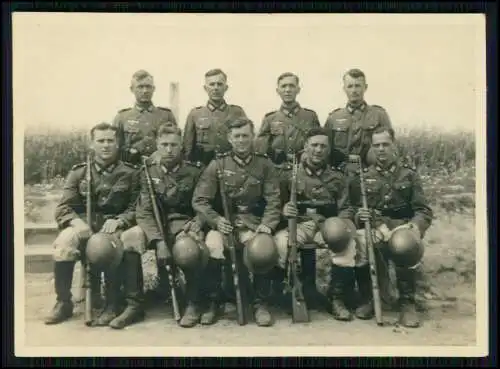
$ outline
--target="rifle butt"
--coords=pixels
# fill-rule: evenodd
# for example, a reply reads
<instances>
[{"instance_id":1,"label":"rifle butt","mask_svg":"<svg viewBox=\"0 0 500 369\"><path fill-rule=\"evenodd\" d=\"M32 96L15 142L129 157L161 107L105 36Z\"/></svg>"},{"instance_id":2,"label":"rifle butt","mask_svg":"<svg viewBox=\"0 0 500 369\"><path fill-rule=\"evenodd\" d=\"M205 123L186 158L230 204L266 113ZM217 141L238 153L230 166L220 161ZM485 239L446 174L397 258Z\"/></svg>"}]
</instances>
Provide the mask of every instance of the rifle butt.
<instances>
[{"instance_id":1,"label":"rifle butt","mask_svg":"<svg viewBox=\"0 0 500 369\"><path fill-rule=\"evenodd\" d=\"M293 323L306 323L310 322L310 318L306 302L301 297L297 295L295 289L292 289L292 319Z\"/></svg>"}]
</instances>

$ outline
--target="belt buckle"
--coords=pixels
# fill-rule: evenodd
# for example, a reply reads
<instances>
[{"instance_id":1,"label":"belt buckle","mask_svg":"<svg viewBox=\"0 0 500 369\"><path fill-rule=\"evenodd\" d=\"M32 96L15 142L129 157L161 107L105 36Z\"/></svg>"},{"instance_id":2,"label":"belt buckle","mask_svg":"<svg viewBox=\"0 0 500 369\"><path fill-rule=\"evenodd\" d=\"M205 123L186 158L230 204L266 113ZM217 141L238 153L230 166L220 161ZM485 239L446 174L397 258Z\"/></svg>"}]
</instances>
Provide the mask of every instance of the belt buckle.
<instances>
[{"instance_id":1,"label":"belt buckle","mask_svg":"<svg viewBox=\"0 0 500 369\"><path fill-rule=\"evenodd\" d=\"M309 215L313 215L317 213L317 209L313 208L306 208L306 214Z\"/></svg>"},{"instance_id":2,"label":"belt buckle","mask_svg":"<svg viewBox=\"0 0 500 369\"><path fill-rule=\"evenodd\" d=\"M247 212L248 210L248 206L244 205L237 205L237 210L242 213Z\"/></svg>"}]
</instances>

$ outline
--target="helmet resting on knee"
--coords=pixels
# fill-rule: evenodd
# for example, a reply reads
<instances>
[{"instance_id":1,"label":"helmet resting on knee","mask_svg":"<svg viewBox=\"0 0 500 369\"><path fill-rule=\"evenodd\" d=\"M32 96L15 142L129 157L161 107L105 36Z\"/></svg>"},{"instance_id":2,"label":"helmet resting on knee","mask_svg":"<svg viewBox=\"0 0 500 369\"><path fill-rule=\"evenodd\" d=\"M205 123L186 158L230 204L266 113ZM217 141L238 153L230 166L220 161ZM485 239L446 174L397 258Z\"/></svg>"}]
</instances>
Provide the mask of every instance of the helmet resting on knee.
<instances>
[{"instance_id":1,"label":"helmet resting on knee","mask_svg":"<svg viewBox=\"0 0 500 369\"><path fill-rule=\"evenodd\" d=\"M277 247L275 243L274 239L271 235L264 233L259 233L244 247L243 256L244 263L250 272L257 274L264 274L271 270L277 264L279 256Z\"/></svg>"},{"instance_id":2,"label":"helmet resting on knee","mask_svg":"<svg viewBox=\"0 0 500 369\"><path fill-rule=\"evenodd\" d=\"M321 234L325 242L330 250L337 253L344 251L348 247L349 243L353 238L356 230L353 224L349 224L352 223L338 217L331 217L326 219L320 228Z\"/></svg>"},{"instance_id":3,"label":"helmet resting on knee","mask_svg":"<svg viewBox=\"0 0 500 369\"><path fill-rule=\"evenodd\" d=\"M395 265L402 268L409 268L418 264L422 259L424 252L424 248L422 242L417 238L413 232L407 229L399 229L394 231L388 242L388 248L389 254Z\"/></svg>"},{"instance_id":4,"label":"helmet resting on knee","mask_svg":"<svg viewBox=\"0 0 500 369\"><path fill-rule=\"evenodd\" d=\"M122 260L124 251L122 242L119 238L112 234L102 233L94 233L89 239L87 243L85 252L87 261L92 266L100 270L108 270L117 268Z\"/></svg>"},{"instance_id":5,"label":"helmet resting on knee","mask_svg":"<svg viewBox=\"0 0 500 369\"><path fill-rule=\"evenodd\" d=\"M195 270L199 268L203 268L207 264L209 256L208 249L188 235L178 238L173 245L172 252L173 259L176 265L184 271Z\"/></svg>"}]
</instances>

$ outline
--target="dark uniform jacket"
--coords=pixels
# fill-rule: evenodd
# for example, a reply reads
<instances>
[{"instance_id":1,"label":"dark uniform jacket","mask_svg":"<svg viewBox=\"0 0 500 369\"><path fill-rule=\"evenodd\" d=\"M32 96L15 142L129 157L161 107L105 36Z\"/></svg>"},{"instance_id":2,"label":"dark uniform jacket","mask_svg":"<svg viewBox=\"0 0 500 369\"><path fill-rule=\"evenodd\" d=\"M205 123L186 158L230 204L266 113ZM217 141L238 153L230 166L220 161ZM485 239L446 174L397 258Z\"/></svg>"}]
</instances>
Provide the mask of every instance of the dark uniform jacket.
<instances>
[{"instance_id":1,"label":"dark uniform jacket","mask_svg":"<svg viewBox=\"0 0 500 369\"><path fill-rule=\"evenodd\" d=\"M156 134L160 125L165 124L173 126L177 126L176 118L171 110L167 108L151 105L146 109L136 106L120 110L113 121L113 125L118 128L118 136L121 147L121 159L136 164L140 164L141 155L149 156L156 151ZM128 151L132 148L136 149L138 153L134 155Z\"/></svg>"},{"instance_id":2,"label":"dark uniform jacket","mask_svg":"<svg viewBox=\"0 0 500 369\"><path fill-rule=\"evenodd\" d=\"M294 152L296 153L303 150L306 134L310 129L320 127L319 119L315 111L301 107L297 102L293 107L286 107L282 105L279 110L267 113L263 119L262 124L255 140L256 151L267 155L275 164L279 165L283 163L287 160L287 153ZM275 125L283 125L283 134L275 134Z\"/></svg>"},{"instance_id":3,"label":"dark uniform jacket","mask_svg":"<svg viewBox=\"0 0 500 369\"><path fill-rule=\"evenodd\" d=\"M94 232L98 231L107 219L119 219L123 221L126 229L135 225L135 213L136 201L140 190L139 185L138 168L128 163L119 161L105 168L94 162L91 169L92 182L91 187L93 214L91 227ZM73 219L78 218L86 221L86 199L89 187L86 179L87 163L74 165L67 177L61 200L56 208L55 219L60 229L66 228Z\"/></svg>"},{"instance_id":4,"label":"dark uniform jacket","mask_svg":"<svg viewBox=\"0 0 500 369\"><path fill-rule=\"evenodd\" d=\"M220 189L218 173L220 168L226 191L232 217L234 218L234 224L242 223L249 229L254 230L261 224L267 226L273 232L280 221L281 211L279 193L279 185L273 172L273 165L268 158L259 154L251 154L245 162L233 153L227 153L209 164L201 176L194 194L192 204L194 209L212 228L216 229L218 218L224 215L220 208Z\"/></svg>"},{"instance_id":5,"label":"dark uniform jacket","mask_svg":"<svg viewBox=\"0 0 500 369\"><path fill-rule=\"evenodd\" d=\"M299 213L297 221L302 222L312 220L319 224L329 217L334 217L338 215L339 208L345 202L346 194L346 187L344 175L338 168L326 165L321 169L315 169L311 167L304 161L298 164L296 181L297 195L297 205ZM281 190L287 194L287 203L290 198L292 179L292 166L287 170L288 180L287 186Z\"/></svg>"},{"instance_id":6,"label":"dark uniform jacket","mask_svg":"<svg viewBox=\"0 0 500 369\"><path fill-rule=\"evenodd\" d=\"M415 223L423 236L430 226L433 218L433 211L429 206L424 193L420 177L414 168L398 159L385 170L378 165L374 165L364 169L363 173L368 206L376 214L373 225L377 227L384 223L391 229L409 222ZM349 183L349 196L341 211L342 215L356 222L355 215L358 208L362 206L359 170L358 174L354 180Z\"/></svg>"},{"instance_id":7,"label":"dark uniform jacket","mask_svg":"<svg viewBox=\"0 0 500 369\"><path fill-rule=\"evenodd\" d=\"M228 123L240 117L246 117L244 110L240 106L228 104L225 102L218 106L209 101L205 106L196 107L189 112L184 129L183 140L184 153L186 160L195 162L199 161L206 165L214 158L217 152L226 152L231 150L231 146L227 140L228 128Z\"/></svg>"},{"instance_id":8,"label":"dark uniform jacket","mask_svg":"<svg viewBox=\"0 0 500 369\"><path fill-rule=\"evenodd\" d=\"M380 126L391 127L392 125L389 117L385 109L377 105L369 105L365 102L358 108L354 109L349 104L345 107L336 109L330 113L325 123L325 128L330 132L330 140L332 151L330 162L333 165L337 166L345 161L347 155L352 154L360 155L365 165L366 163L366 156L371 144L371 136L374 130Z\"/></svg>"},{"instance_id":9,"label":"dark uniform jacket","mask_svg":"<svg viewBox=\"0 0 500 369\"><path fill-rule=\"evenodd\" d=\"M194 189L201 173L203 168L201 163L194 163L182 161L169 170L158 160L150 158L146 161L149 174L161 217L163 228L178 233L182 228L173 230L169 225L173 222L184 225L195 217L191 204ZM141 175L141 190L137 208L137 222L144 232L149 242L162 240L161 234L156 221L151 200L147 179L144 170L142 166ZM166 234L165 236L170 238L176 235Z\"/></svg>"}]
</instances>

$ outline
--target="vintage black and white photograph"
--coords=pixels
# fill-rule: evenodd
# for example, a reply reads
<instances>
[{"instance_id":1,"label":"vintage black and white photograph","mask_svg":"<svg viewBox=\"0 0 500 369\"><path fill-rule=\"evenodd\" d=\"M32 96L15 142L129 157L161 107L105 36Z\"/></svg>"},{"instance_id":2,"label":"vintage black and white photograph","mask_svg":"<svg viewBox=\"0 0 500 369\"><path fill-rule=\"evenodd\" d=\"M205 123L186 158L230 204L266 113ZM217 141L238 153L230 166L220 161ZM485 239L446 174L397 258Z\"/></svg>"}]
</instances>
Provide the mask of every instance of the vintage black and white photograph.
<instances>
[{"instance_id":1,"label":"vintage black and white photograph","mask_svg":"<svg viewBox=\"0 0 500 369\"><path fill-rule=\"evenodd\" d=\"M273 14L21 13L12 14L15 242L15 354L21 356L487 356L488 309L486 187L486 66L485 17L479 14Z\"/></svg>"}]
</instances>

